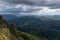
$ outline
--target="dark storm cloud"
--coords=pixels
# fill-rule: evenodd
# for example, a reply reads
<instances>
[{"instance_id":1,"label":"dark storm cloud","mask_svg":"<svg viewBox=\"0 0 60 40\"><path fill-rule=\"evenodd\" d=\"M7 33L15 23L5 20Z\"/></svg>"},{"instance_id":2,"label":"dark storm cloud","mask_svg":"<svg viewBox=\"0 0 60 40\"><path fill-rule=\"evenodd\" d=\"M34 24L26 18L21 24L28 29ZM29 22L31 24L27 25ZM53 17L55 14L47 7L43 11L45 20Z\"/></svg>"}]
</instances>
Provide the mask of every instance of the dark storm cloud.
<instances>
[{"instance_id":1,"label":"dark storm cloud","mask_svg":"<svg viewBox=\"0 0 60 40\"><path fill-rule=\"evenodd\" d=\"M2 0L8 2L8 3L17 4L22 4L33 5L43 5L41 4L45 5L46 1L44 0Z\"/></svg>"},{"instance_id":2,"label":"dark storm cloud","mask_svg":"<svg viewBox=\"0 0 60 40\"><path fill-rule=\"evenodd\" d=\"M8 3L17 4L26 4L31 5L36 4L34 2L27 0L2 0L8 2Z\"/></svg>"},{"instance_id":3,"label":"dark storm cloud","mask_svg":"<svg viewBox=\"0 0 60 40\"><path fill-rule=\"evenodd\" d=\"M23 4L28 5L32 5L35 6L33 5L38 6L44 6L49 7L53 9L58 8L60 8L60 1L58 0L2 0L8 2L8 3L17 4Z\"/></svg>"}]
</instances>

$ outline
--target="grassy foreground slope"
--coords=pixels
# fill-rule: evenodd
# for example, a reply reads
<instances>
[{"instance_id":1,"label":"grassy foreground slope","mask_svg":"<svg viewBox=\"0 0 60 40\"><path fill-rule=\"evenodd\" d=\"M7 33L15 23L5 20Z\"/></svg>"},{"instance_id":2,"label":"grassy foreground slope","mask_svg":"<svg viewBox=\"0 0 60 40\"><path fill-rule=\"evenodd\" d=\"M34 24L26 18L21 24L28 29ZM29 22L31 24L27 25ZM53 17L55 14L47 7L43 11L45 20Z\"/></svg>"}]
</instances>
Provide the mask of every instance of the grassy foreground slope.
<instances>
[{"instance_id":1,"label":"grassy foreground slope","mask_svg":"<svg viewBox=\"0 0 60 40\"><path fill-rule=\"evenodd\" d=\"M46 40L48 39L43 38L42 39L38 37L28 33L22 32L20 32L16 30L16 26L13 24L8 23L5 19L4 21L4 19L1 15L0 17L0 40Z\"/></svg>"}]
</instances>

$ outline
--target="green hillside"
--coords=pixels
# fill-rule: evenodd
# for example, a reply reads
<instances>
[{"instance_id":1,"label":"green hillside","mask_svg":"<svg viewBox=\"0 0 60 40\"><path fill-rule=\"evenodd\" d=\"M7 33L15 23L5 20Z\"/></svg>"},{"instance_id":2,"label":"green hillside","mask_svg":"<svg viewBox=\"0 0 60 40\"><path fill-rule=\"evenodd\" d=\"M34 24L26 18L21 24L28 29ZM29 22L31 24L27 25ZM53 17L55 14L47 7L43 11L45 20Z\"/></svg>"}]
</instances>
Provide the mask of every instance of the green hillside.
<instances>
[{"instance_id":1,"label":"green hillside","mask_svg":"<svg viewBox=\"0 0 60 40\"><path fill-rule=\"evenodd\" d=\"M44 38L41 38L37 36L27 33L19 31L16 30L16 28L15 24L11 24L6 21L1 15L0 18L0 40L48 40Z\"/></svg>"}]
</instances>

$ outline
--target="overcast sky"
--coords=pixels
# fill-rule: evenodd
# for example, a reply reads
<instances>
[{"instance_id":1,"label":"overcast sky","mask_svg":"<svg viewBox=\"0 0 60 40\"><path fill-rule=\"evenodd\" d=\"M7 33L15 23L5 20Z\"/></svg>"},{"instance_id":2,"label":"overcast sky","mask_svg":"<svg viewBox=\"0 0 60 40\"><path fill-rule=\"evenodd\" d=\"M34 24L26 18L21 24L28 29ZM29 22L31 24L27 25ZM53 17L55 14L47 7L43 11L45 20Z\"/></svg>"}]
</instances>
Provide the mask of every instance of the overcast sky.
<instances>
[{"instance_id":1,"label":"overcast sky","mask_svg":"<svg viewBox=\"0 0 60 40\"><path fill-rule=\"evenodd\" d=\"M0 0L0 14L11 14L20 16L21 15L60 15L60 0Z\"/></svg>"}]
</instances>

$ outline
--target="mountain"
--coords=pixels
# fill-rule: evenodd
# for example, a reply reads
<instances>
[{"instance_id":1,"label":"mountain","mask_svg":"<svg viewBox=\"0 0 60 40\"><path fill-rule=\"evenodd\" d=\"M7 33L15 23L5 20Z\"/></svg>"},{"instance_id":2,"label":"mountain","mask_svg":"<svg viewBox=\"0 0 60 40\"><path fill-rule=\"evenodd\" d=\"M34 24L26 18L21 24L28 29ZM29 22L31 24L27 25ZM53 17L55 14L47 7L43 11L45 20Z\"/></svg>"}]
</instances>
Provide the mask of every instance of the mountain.
<instances>
[{"instance_id":1,"label":"mountain","mask_svg":"<svg viewBox=\"0 0 60 40\"><path fill-rule=\"evenodd\" d=\"M35 35L24 32L18 31L16 28L15 24L11 24L6 21L1 15L0 18L0 40L48 40L43 37L39 37Z\"/></svg>"},{"instance_id":2,"label":"mountain","mask_svg":"<svg viewBox=\"0 0 60 40\"><path fill-rule=\"evenodd\" d=\"M50 16L43 16L54 20L60 20L60 15L50 15L52 16L48 15Z\"/></svg>"},{"instance_id":3,"label":"mountain","mask_svg":"<svg viewBox=\"0 0 60 40\"><path fill-rule=\"evenodd\" d=\"M16 19L9 21L12 23L16 23L17 27L17 30L30 33L31 34L36 35L40 37L43 37L49 40L60 40L60 20L55 17L57 16L53 17L55 16L42 16L38 17L32 16L22 16L24 17L20 17ZM59 16L58 15L58 17L59 17Z\"/></svg>"},{"instance_id":4,"label":"mountain","mask_svg":"<svg viewBox=\"0 0 60 40\"><path fill-rule=\"evenodd\" d=\"M34 16L24 16L22 17L17 18L9 21L11 22L9 23L14 23L18 26L16 27L20 27L29 28L27 27L32 28L44 28L51 29L60 30L60 24L59 26L60 22L59 17L60 18L58 15L59 18L55 17L57 16L42 16L38 17Z\"/></svg>"},{"instance_id":5,"label":"mountain","mask_svg":"<svg viewBox=\"0 0 60 40\"><path fill-rule=\"evenodd\" d=\"M24 40L29 40L30 39L30 40L33 40L31 39L31 34L33 37L35 39L37 37L37 39L36 40L38 40L39 39L40 40L41 39L41 40L60 40L60 17L58 15L55 15L55 16L40 16L40 17L36 17L36 16L22 16L22 17L18 17L10 20L8 20L9 22L8 25L9 25L8 29L10 31L10 33L12 33L14 37L16 37L16 35L18 35L16 39L18 39L18 38L22 40L23 38ZM15 30L14 27L11 26L11 24L9 24L10 23L16 24ZM17 32L17 34L13 34ZM14 29L14 31L11 30ZM19 38L19 37L21 37L21 38ZM16 30L18 30L16 31ZM10 35L12 35L10 34ZM22 34L20 35L20 34ZM27 35L27 34L29 34ZM18 36L20 36L18 37ZM18 32L17 31L18 31ZM20 32L19 31L20 31ZM27 36L27 37L26 36ZM15 39L15 38L14 38ZM26 39L25 39L26 38Z\"/></svg>"},{"instance_id":6,"label":"mountain","mask_svg":"<svg viewBox=\"0 0 60 40\"><path fill-rule=\"evenodd\" d=\"M2 16L7 20L12 20L18 18L17 16L10 14L0 14Z\"/></svg>"}]
</instances>

